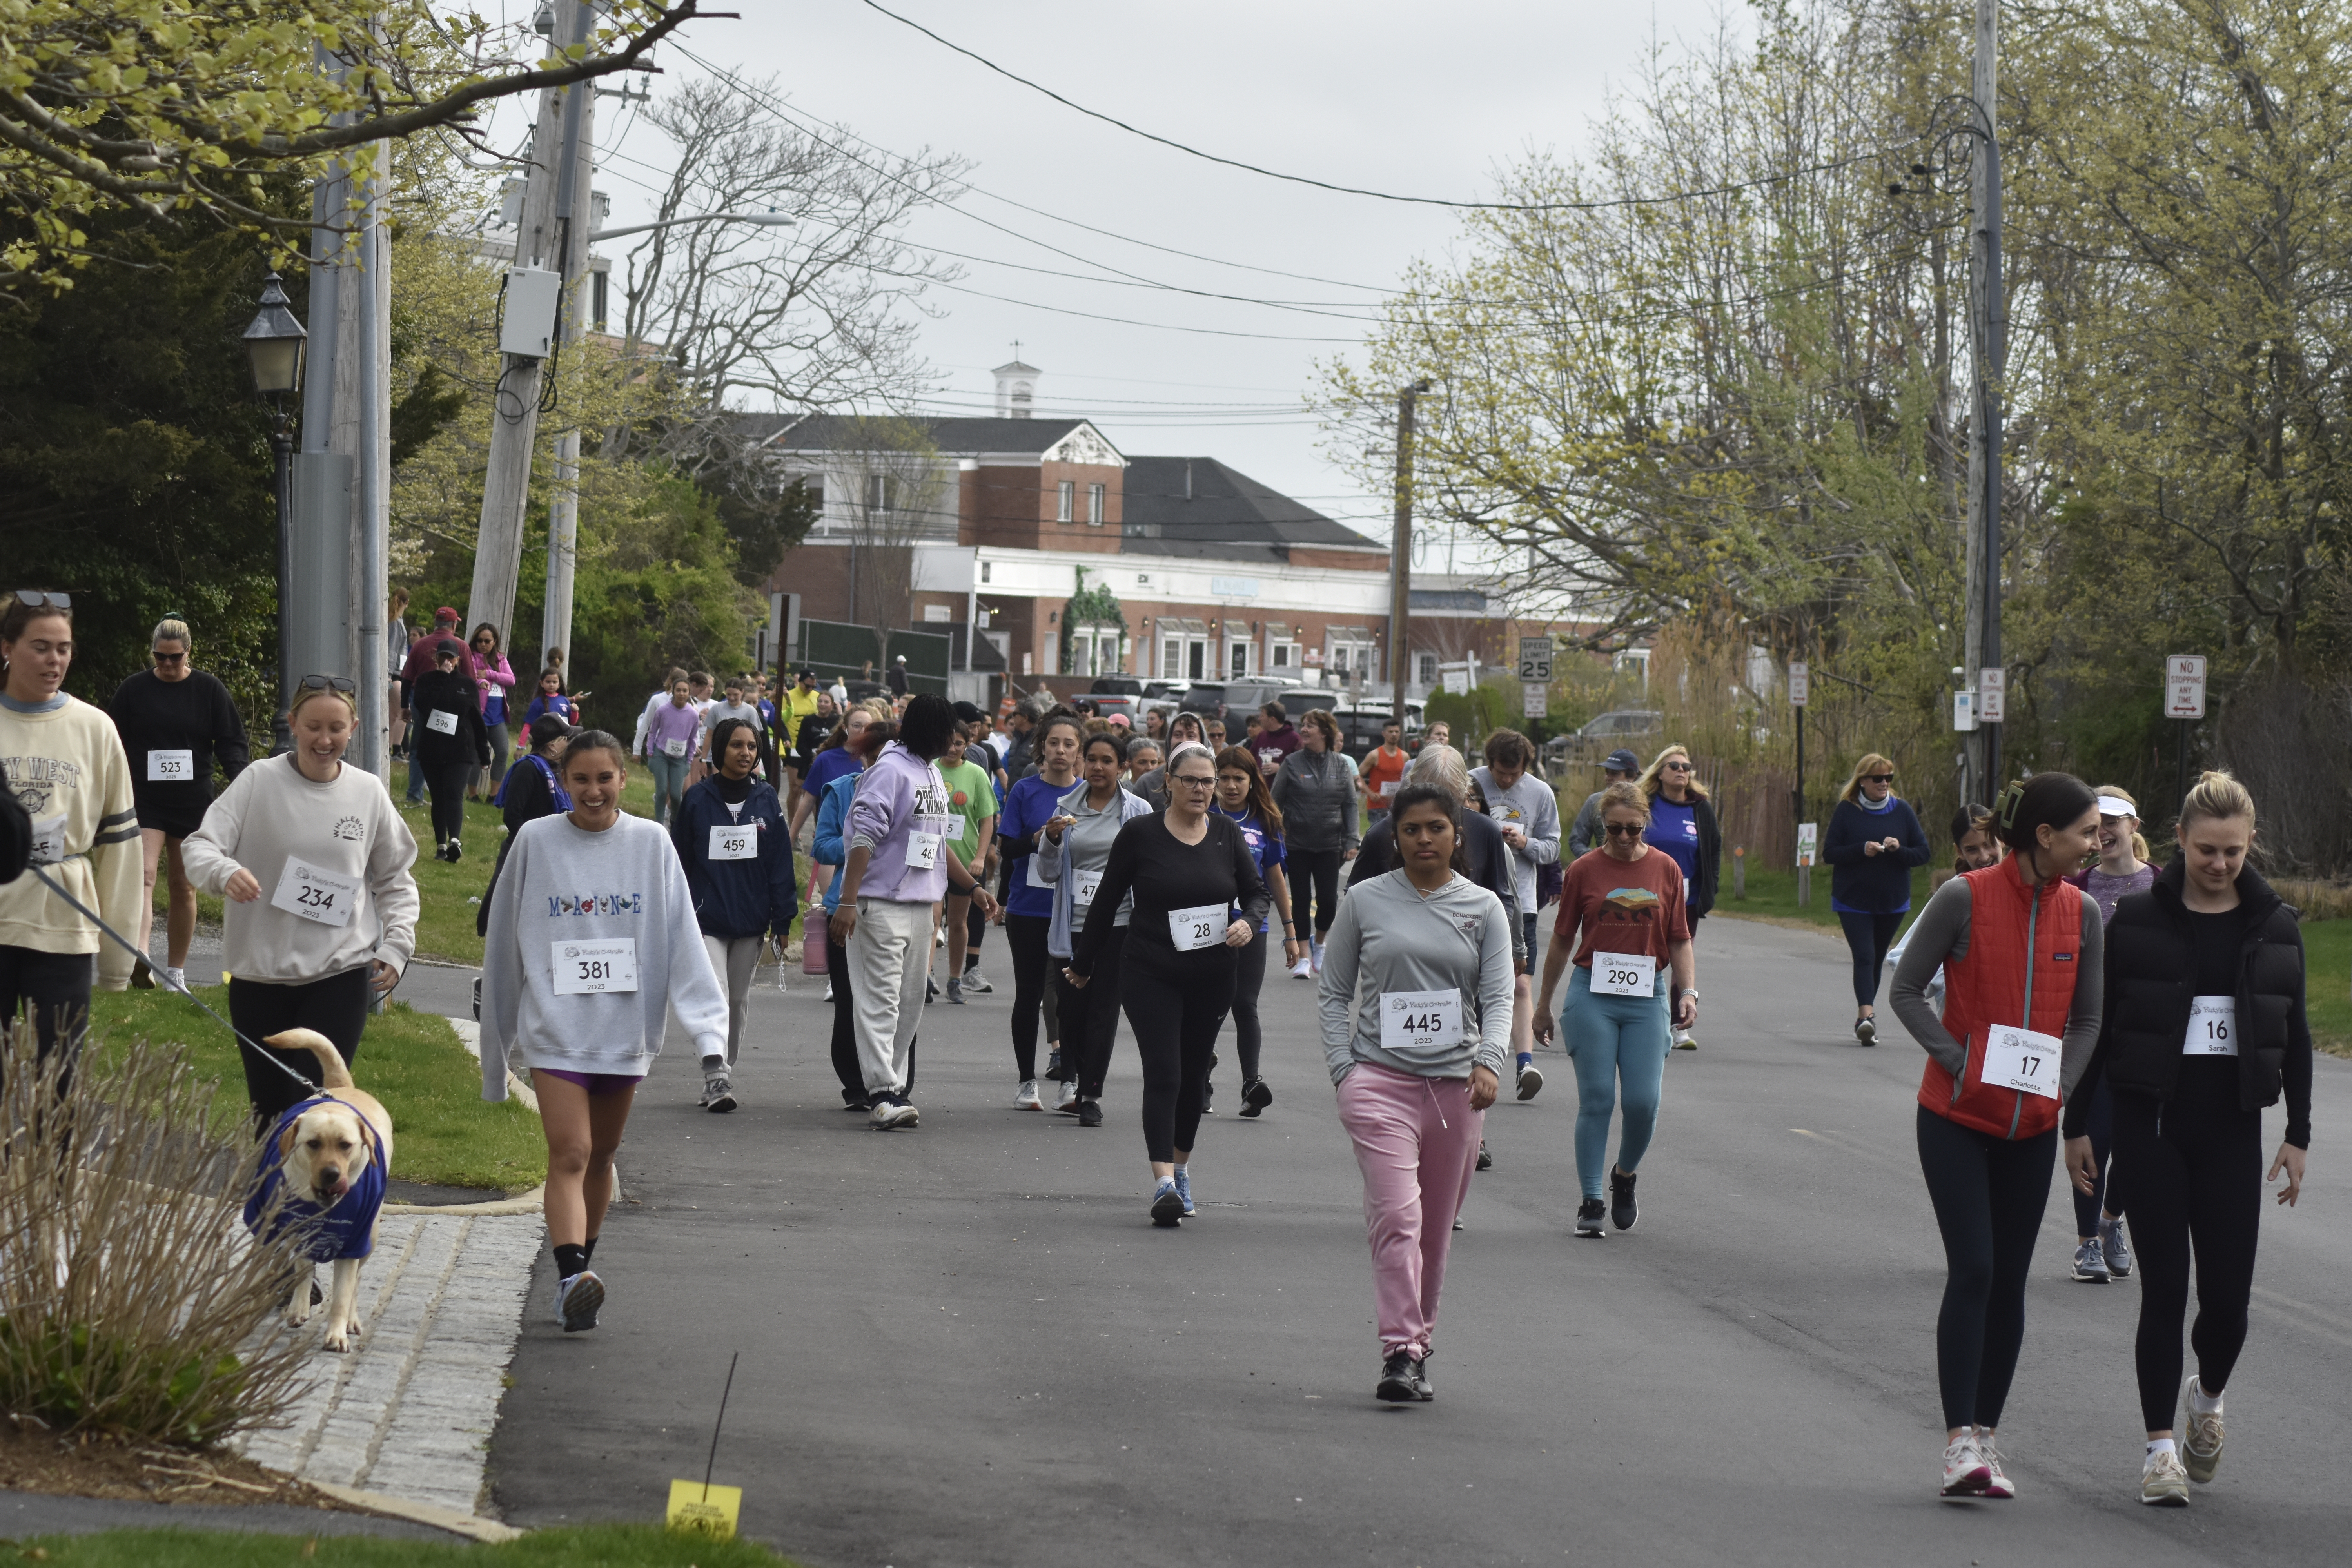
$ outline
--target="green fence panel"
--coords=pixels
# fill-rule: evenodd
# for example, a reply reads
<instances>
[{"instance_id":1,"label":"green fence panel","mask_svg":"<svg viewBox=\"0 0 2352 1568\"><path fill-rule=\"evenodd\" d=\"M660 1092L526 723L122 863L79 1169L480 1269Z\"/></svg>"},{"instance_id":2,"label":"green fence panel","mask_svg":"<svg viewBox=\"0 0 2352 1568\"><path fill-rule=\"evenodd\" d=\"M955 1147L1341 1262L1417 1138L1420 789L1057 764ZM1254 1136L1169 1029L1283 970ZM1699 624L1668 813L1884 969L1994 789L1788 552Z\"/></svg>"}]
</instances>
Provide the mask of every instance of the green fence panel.
<instances>
[{"instance_id":1,"label":"green fence panel","mask_svg":"<svg viewBox=\"0 0 2352 1568\"><path fill-rule=\"evenodd\" d=\"M900 630L890 632L886 653L873 627L805 618L800 620L801 646L795 663L805 663L822 678L859 679L871 662L874 680L883 679L888 664L903 654L907 660L909 691L948 695L951 637L939 633Z\"/></svg>"}]
</instances>

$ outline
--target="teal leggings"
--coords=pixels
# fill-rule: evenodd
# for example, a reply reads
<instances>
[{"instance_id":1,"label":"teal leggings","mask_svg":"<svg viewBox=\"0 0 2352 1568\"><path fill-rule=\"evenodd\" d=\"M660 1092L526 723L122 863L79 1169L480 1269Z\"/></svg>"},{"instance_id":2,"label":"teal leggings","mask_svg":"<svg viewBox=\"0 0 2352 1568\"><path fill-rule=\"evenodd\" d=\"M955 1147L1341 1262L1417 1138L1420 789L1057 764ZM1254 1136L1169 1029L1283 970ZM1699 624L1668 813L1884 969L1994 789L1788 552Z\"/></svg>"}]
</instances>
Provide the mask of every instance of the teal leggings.
<instances>
[{"instance_id":1,"label":"teal leggings","mask_svg":"<svg viewBox=\"0 0 2352 1568\"><path fill-rule=\"evenodd\" d=\"M1622 1092L1623 1113L1617 1167L1633 1174L1652 1140L1662 1099L1664 1069L1671 1046L1664 972L1654 997L1633 998L1593 994L1588 968L1572 967L1561 1018L1561 1035L1574 1065L1580 1100L1574 1139L1582 1196L1599 1200L1603 1194L1609 1127Z\"/></svg>"}]
</instances>

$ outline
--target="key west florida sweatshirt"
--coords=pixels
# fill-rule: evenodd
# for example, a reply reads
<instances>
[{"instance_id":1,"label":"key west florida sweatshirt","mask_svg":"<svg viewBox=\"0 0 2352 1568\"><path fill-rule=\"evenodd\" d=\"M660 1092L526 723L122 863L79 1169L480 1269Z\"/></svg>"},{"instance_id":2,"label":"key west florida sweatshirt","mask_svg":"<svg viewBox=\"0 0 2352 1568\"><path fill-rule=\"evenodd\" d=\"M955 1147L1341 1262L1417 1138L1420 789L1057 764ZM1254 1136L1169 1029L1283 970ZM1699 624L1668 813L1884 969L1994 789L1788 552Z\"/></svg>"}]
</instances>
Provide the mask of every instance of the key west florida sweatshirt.
<instances>
[{"instance_id":1,"label":"key west florida sweatshirt","mask_svg":"<svg viewBox=\"0 0 2352 1568\"><path fill-rule=\"evenodd\" d=\"M114 725L105 711L60 691L46 702L27 705L0 695L0 781L30 817L34 837L33 862L47 866L52 878L119 931L134 931L137 902L143 895L132 773ZM94 953L97 989L119 991L127 988L133 955L110 942L29 872L0 888L0 944L50 953Z\"/></svg>"},{"instance_id":2,"label":"key west florida sweatshirt","mask_svg":"<svg viewBox=\"0 0 2352 1568\"><path fill-rule=\"evenodd\" d=\"M484 960L481 1056L485 1100L504 1100L509 1052L519 1050L527 1065L583 1073L643 1077L660 1050L667 1015L674 1013L699 1058L725 1055L729 1002L700 939L686 875L666 831L649 820L625 814L603 833L587 833L562 814L528 823L515 839L494 893Z\"/></svg>"},{"instance_id":3,"label":"key west florida sweatshirt","mask_svg":"<svg viewBox=\"0 0 2352 1568\"><path fill-rule=\"evenodd\" d=\"M1467 1079L1476 1065L1500 1075L1509 1055L1515 981L1509 923L1497 896L1460 875L1424 898L1402 868L1358 885L1343 900L1327 942L1318 994L1325 1056L1335 1086L1361 1060L1423 1079ZM1460 1038L1441 1043L1417 1045L1409 1032L1383 1026L1383 1015L1406 1003L1403 994L1452 991L1460 995Z\"/></svg>"},{"instance_id":4,"label":"key west florida sweatshirt","mask_svg":"<svg viewBox=\"0 0 2352 1568\"><path fill-rule=\"evenodd\" d=\"M249 871L262 888L258 900L225 905L222 965L239 979L279 984L301 984L335 976L378 961L404 973L415 948L420 897L413 874L417 843L378 776L345 761L332 782L320 784L305 777L289 753L248 765L213 803L197 832L183 840L184 863L194 886L217 897L238 868Z\"/></svg>"}]
</instances>

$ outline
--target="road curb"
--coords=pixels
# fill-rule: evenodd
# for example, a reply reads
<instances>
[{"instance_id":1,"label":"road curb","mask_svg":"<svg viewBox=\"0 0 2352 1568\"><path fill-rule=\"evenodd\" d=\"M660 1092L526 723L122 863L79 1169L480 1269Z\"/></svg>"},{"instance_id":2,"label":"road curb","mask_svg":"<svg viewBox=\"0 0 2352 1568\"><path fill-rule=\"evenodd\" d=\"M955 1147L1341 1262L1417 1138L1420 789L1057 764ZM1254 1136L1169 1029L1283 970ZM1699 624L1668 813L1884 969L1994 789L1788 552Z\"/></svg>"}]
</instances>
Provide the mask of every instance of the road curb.
<instances>
[{"instance_id":1,"label":"road curb","mask_svg":"<svg viewBox=\"0 0 2352 1568\"><path fill-rule=\"evenodd\" d=\"M307 1486L338 1500L395 1518L438 1528L486 1543L500 1543L522 1538L524 1531L493 1520L428 1503L404 1499L379 1492L320 1481L306 1481Z\"/></svg>"}]
</instances>

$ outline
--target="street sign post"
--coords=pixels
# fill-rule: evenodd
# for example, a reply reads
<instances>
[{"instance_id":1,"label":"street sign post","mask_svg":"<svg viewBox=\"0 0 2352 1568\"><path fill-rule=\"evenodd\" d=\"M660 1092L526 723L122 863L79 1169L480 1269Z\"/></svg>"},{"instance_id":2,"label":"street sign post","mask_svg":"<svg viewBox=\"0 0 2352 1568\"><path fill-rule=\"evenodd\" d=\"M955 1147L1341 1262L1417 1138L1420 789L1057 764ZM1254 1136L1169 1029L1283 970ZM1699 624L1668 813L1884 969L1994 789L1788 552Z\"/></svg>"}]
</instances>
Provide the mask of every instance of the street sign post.
<instances>
[{"instance_id":1,"label":"street sign post","mask_svg":"<svg viewBox=\"0 0 2352 1568\"><path fill-rule=\"evenodd\" d=\"M1547 714L1549 707L1548 698L1549 692L1548 685L1541 681L1528 681L1523 683L1523 718L1527 720L1540 720Z\"/></svg>"},{"instance_id":2,"label":"street sign post","mask_svg":"<svg viewBox=\"0 0 2352 1568\"><path fill-rule=\"evenodd\" d=\"M2189 761L2189 731L2192 724L2206 716L2207 659L2203 655L2169 655L2166 662L2166 717L2179 721L2177 760L2177 799L2186 800Z\"/></svg>"},{"instance_id":3,"label":"street sign post","mask_svg":"<svg viewBox=\"0 0 2352 1568\"><path fill-rule=\"evenodd\" d=\"M1794 712L1795 781L1792 792L1792 808L1794 816L1801 821L1805 811L1804 790L1805 768L1804 727L1804 710L1809 705L1810 689L1809 664L1792 661L1789 667L1789 698Z\"/></svg>"},{"instance_id":4,"label":"street sign post","mask_svg":"<svg viewBox=\"0 0 2352 1568\"><path fill-rule=\"evenodd\" d=\"M1518 640L1519 678L1523 682L1549 684L1553 675L1553 639L1548 636L1523 636Z\"/></svg>"},{"instance_id":5,"label":"street sign post","mask_svg":"<svg viewBox=\"0 0 2352 1568\"><path fill-rule=\"evenodd\" d=\"M2004 721L2005 705L2005 668L1988 667L1979 670L1978 700L1975 717L1978 724L1998 724Z\"/></svg>"},{"instance_id":6,"label":"street sign post","mask_svg":"<svg viewBox=\"0 0 2352 1568\"><path fill-rule=\"evenodd\" d=\"M1810 676L1809 666L1801 662L1791 662L1788 668L1789 701L1792 707L1801 709L1809 706Z\"/></svg>"}]
</instances>

